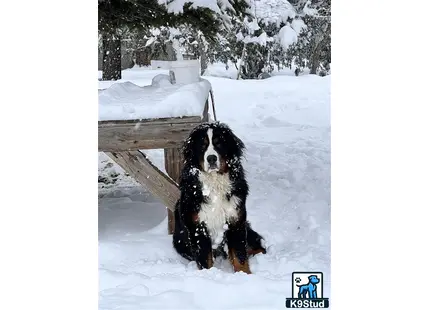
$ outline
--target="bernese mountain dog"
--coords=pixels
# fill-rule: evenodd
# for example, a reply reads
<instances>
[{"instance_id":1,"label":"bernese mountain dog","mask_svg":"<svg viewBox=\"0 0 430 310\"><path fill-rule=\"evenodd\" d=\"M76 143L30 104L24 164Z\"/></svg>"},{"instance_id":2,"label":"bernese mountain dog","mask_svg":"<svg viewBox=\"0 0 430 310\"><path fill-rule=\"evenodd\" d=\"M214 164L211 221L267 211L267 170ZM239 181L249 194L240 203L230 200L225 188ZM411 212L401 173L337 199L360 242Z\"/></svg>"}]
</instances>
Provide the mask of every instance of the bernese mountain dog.
<instances>
[{"instance_id":1,"label":"bernese mountain dog","mask_svg":"<svg viewBox=\"0 0 430 310\"><path fill-rule=\"evenodd\" d=\"M229 258L235 272L241 271L249 274L251 273L248 261L248 256L267 252L262 243L262 236L253 230L247 220L246 201L249 190L244 171L241 161L245 147L243 142L238 138L226 124L215 122L213 123L203 123L192 130L183 147L184 165L179 183L180 197L175 206L175 227L173 235L173 246L179 254L190 261L195 261L200 269L213 267L215 257Z\"/></svg>"}]
</instances>

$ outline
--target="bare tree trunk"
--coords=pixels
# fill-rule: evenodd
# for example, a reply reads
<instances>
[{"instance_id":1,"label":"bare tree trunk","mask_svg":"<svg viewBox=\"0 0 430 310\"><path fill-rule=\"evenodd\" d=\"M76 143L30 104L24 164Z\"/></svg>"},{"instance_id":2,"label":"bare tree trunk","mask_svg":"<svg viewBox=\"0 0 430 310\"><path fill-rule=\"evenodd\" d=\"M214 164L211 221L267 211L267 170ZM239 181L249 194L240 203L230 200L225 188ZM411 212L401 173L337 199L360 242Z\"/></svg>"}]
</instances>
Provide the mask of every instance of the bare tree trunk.
<instances>
[{"instance_id":1,"label":"bare tree trunk","mask_svg":"<svg viewBox=\"0 0 430 310\"><path fill-rule=\"evenodd\" d=\"M199 42L199 47L200 61L201 71L201 75L203 75L208 66L208 60L206 52L204 47L203 42Z\"/></svg>"},{"instance_id":2,"label":"bare tree trunk","mask_svg":"<svg viewBox=\"0 0 430 310\"><path fill-rule=\"evenodd\" d=\"M170 42L166 42L166 46L167 60L170 61L175 61L177 60L176 55L176 53L173 47L173 43L169 41Z\"/></svg>"},{"instance_id":3,"label":"bare tree trunk","mask_svg":"<svg viewBox=\"0 0 430 310\"><path fill-rule=\"evenodd\" d=\"M244 43L244 47L243 48L241 57L239 67L238 69L237 80L239 80L241 76L241 72L244 61L244 59L246 55L246 43Z\"/></svg>"},{"instance_id":4,"label":"bare tree trunk","mask_svg":"<svg viewBox=\"0 0 430 310\"><path fill-rule=\"evenodd\" d=\"M311 66L310 70L310 74L317 74L317 70L319 66L320 62L320 53L322 44L320 42L314 51L310 60Z\"/></svg>"},{"instance_id":5,"label":"bare tree trunk","mask_svg":"<svg viewBox=\"0 0 430 310\"><path fill-rule=\"evenodd\" d=\"M326 44L330 37L329 35L331 30L331 23L329 23L326 27L322 34L321 39L317 44L311 57L310 61L311 65L310 70L310 74L317 74L317 70L320 64L321 51L324 44Z\"/></svg>"},{"instance_id":6,"label":"bare tree trunk","mask_svg":"<svg viewBox=\"0 0 430 310\"><path fill-rule=\"evenodd\" d=\"M207 43L203 34L198 31L197 30L196 36L198 44L197 47L197 54L199 55L200 63L201 75L203 75L206 70L208 66L209 60L207 56Z\"/></svg>"},{"instance_id":7,"label":"bare tree trunk","mask_svg":"<svg viewBox=\"0 0 430 310\"><path fill-rule=\"evenodd\" d=\"M108 32L104 32L102 35L103 45L103 73L102 80L117 80L121 79L121 40L119 36L113 31Z\"/></svg>"}]
</instances>

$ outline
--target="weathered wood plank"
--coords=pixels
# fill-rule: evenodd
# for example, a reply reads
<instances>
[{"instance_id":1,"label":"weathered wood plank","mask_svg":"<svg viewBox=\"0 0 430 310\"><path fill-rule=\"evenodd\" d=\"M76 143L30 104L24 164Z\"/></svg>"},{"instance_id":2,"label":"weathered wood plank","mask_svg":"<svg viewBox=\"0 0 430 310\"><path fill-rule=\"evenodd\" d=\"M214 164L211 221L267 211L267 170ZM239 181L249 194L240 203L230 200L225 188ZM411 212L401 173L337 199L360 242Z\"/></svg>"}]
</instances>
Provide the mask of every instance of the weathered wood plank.
<instances>
[{"instance_id":1,"label":"weathered wood plank","mask_svg":"<svg viewBox=\"0 0 430 310\"><path fill-rule=\"evenodd\" d=\"M115 126L119 124L134 124L138 123L145 124L167 124L165 123L173 124L190 123L201 122L201 117L199 116L186 116L182 117L162 118L139 119L123 120L110 120L98 121L99 125L108 125Z\"/></svg>"},{"instance_id":2,"label":"weathered wood plank","mask_svg":"<svg viewBox=\"0 0 430 310\"><path fill-rule=\"evenodd\" d=\"M157 197L166 205L168 209L173 211L180 194L178 186L171 178L167 176L154 165L150 161L141 151L126 151L124 152L106 152L107 155L120 166L120 167L141 184L148 188L151 193L156 197Z\"/></svg>"},{"instance_id":3,"label":"weathered wood plank","mask_svg":"<svg viewBox=\"0 0 430 310\"><path fill-rule=\"evenodd\" d=\"M204 108L204 109L202 117L202 122L208 122L209 120L209 113L208 115L209 107L209 97L206 101Z\"/></svg>"},{"instance_id":4,"label":"weathered wood plank","mask_svg":"<svg viewBox=\"0 0 430 310\"><path fill-rule=\"evenodd\" d=\"M214 99L213 90L210 90L210 95L213 111L212 109L213 114L213 118L216 122L217 120L215 106ZM205 108L206 114L209 108L209 97L208 97ZM206 121L204 120L206 123L208 120L208 116L206 115ZM204 116L203 117L204 119Z\"/></svg>"},{"instance_id":5,"label":"weathered wood plank","mask_svg":"<svg viewBox=\"0 0 430 310\"><path fill-rule=\"evenodd\" d=\"M180 148L176 148L172 149L165 149L164 152L165 167L166 171L171 178L177 183L179 183L184 160L183 161L183 156ZM168 234L173 234L174 228L174 215L172 211L168 210Z\"/></svg>"},{"instance_id":6,"label":"weathered wood plank","mask_svg":"<svg viewBox=\"0 0 430 310\"><path fill-rule=\"evenodd\" d=\"M160 149L181 147L183 142L194 127L201 123L202 117L198 116L191 117L159 119L141 120L113 121L99 121L98 126L98 150L108 152L116 152L146 149Z\"/></svg>"}]
</instances>

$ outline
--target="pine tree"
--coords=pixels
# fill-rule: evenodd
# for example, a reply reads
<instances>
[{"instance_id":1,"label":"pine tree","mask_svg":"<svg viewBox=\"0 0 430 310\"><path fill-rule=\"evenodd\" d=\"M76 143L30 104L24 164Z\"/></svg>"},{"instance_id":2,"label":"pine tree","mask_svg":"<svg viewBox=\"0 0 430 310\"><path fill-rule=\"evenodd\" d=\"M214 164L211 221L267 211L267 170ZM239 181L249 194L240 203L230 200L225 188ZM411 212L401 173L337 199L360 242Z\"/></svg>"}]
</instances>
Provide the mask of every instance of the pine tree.
<instances>
[{"instance_id":1,"label":"pine tree","mask_svg":"<svg viewBox=\"0 0 430 310\"><path fill-rule=\"evenodd\" d=\"M240 58L239 73L240 77L246 79L251 79L262 78L269 75L275 68L280 69L288 62L286 60L287 56L286 51L289 45L295 41L290 38L285 39L285 36L291 34L294 40L297 36L294 24L294 20L301 20L296 11L295 7L287 0L270 1L266 0L253 0L251 7L252 15L250 19L246 20L237 28L236 42L231 44L236 52L236 57Z\"/></svg>"},{"instance_id":2,"label":"pine tree","mask_svg":"<svg viewBox=\"0 0 430 310\"><path fill-rule=\"evenodd\" d=\"M300 34L297 42L292 45L287 52L293 56L289 61L300 68L306 67L310 69L310 74L317 74L319 69L325 72L330 70L331 54L331 0L318 0L308 1L299 0L297 5L300 9L303 20L305 22L306 26Z\"/></svg>"},{"instance_id":3,"label":"pine tree","mask_svg":"<svg viewBox=\"0 0 430 310\"><path fill-rule=\"evenodd\" d=\"M102 37L103 59L103 80L116 80L121 78L121 41L120 30L127 27L131 29L155 24L162 21L156 16L162 16L161 12L165 12L162 7L158 4L157 0L98 0L98 20L99 32Z\"/></svg>"},{"instance_id":4,"label":"pine tree","mask_svg":"<svg viewBox=\"0 0 430 310\"><path fill-rule=\"evenodd\" d=\"M205 4L200 1L195 5L193 0L186 2L175 0L166 0L165 2L156 0L98 0L99 24L99 31L102 37L103 55L103 80L116 80L121 78L121 38L118 30L125 27L132 29L147 29L151 27L158 27L165 26L174 27L178 25L189 25L203 33L206 39L214 41L218 32L222 29L230 27L232 16L240 16L246 14L246 10L249 6L246 0L213 0L209 1ZM218 9L214 10L215 5Z\"/></svg>"}]
</instances>

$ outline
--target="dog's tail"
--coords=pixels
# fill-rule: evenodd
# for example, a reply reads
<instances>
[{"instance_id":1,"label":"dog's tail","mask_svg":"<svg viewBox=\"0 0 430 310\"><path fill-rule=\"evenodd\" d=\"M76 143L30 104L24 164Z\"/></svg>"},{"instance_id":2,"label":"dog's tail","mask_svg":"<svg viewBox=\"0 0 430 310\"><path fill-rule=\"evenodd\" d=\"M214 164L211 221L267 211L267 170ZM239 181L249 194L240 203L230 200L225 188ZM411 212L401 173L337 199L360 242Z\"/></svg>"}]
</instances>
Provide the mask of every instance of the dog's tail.
<instances>
[{"instance_id":1,"label":"dog's tail","mask_svg":"<svg viewBox=\"0 0 430 310\"><path fill-rule=\"evenodd\" d=\"M248 255L255 255L259 253L267 254L266 253L266 249L263 245L262 240L264 240L264 238L258 233L252 229L250 224L247 220L246 224L247 234Z\"/></svg>"}]
</instances>

